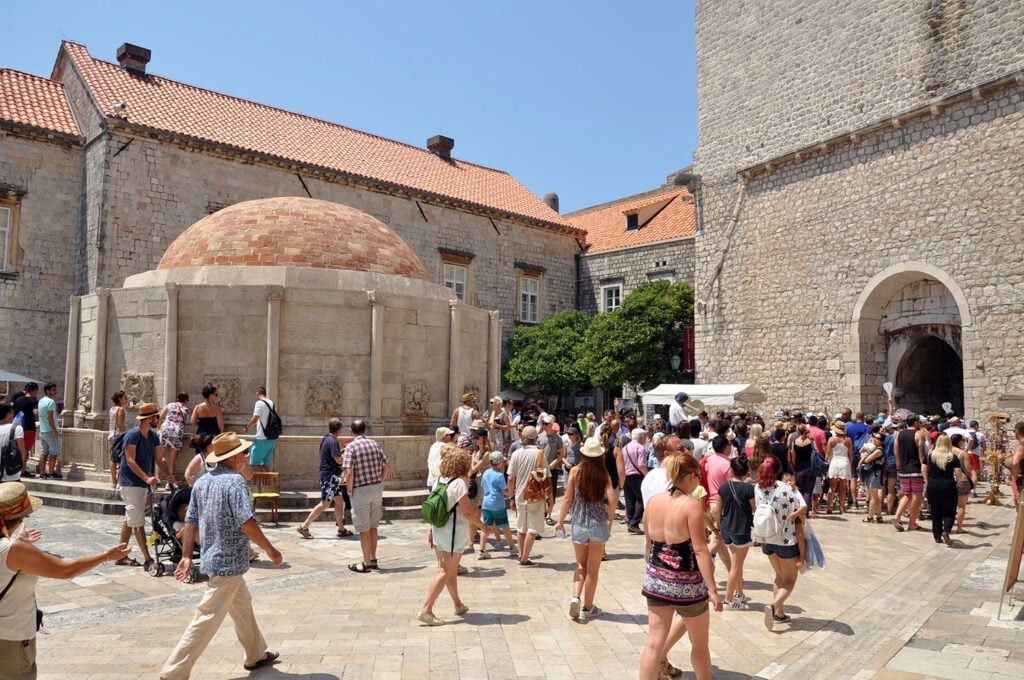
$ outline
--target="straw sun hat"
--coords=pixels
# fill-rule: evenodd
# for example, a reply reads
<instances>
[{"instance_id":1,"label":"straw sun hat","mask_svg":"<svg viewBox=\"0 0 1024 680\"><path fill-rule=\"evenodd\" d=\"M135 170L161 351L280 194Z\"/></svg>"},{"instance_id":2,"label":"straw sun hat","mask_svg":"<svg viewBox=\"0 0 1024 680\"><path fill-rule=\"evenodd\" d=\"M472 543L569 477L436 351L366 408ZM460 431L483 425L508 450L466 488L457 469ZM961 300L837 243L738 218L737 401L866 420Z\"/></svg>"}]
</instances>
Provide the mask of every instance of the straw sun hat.
<instances>
[{"instance_id":1,"label":"straw sun hat","mask_svg":"<svg viewBox=\"0 0 1024 680\"><path fill-rule=\"evenodd\" d=\"M254 443L249 440L241 440L235 432L224 432L214 437L211 443L205 459L208 464L218 463L248 450Z\"/></svg>"},{"instance_id":2,"label":"straw sun hat","mask_svg":"<svg viewBox=\"0 0 1024 680\"><path fill-rule=\"evenodd\" d=\"M42 501L38 498L29 495L24 485L20 482L5 482L0 484L0 520L17 519L29 515L42 505Z\"/></svg>"}]
</instances>

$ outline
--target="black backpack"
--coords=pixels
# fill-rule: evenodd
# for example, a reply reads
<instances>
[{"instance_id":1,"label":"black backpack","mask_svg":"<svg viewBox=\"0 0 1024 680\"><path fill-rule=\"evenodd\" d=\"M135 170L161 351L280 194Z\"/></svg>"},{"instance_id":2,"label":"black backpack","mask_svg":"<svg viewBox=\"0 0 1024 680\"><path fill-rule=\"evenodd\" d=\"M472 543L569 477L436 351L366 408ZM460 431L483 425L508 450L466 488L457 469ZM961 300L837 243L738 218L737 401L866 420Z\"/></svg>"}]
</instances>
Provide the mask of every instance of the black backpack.
<instances>
[{"instance_id":1,"label":"black backpack","mask_svg":"<svg viewBox=\"0 0 1024 680\"><path fill-rule=\"evenodd\" d=\"M7 443L0 450L0 477L4 478L16 475L22 471L23 465L21 454L17 446L15 438L15 427L12 423L10 427L10 436Z\"/></svg>"},{"instance_id":2,"label":"black backpack","mask_svg":"<svg viewBox=\"0 0 1024 680\"><path fill-rule=\"evenodd\" d=\"M266 400L259 400L267 405L269 412L266 424L263 425L264 436L269 440L275 440L280 437L283 431L283 423L279 415L272 404Z\"/></svg>"}]
</instances>

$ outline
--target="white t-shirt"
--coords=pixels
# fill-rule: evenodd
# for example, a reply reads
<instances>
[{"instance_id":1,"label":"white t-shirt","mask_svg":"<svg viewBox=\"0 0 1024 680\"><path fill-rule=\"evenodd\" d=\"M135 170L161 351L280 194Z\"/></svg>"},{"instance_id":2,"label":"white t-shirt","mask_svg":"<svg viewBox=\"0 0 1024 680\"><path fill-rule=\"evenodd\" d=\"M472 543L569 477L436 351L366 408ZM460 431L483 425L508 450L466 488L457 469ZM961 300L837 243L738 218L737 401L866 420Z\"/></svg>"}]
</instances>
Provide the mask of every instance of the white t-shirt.
<instances>
[{"instance_id":1,"label":"white t-shirt","mask_svg":"<svg viewBox=\"0 0 1024 680\"><path fill-rule=\"evenodd\" d=\"M12 422L4 425L0 425L0 449L7 445L13 432L15 440L24 440L24 432L21 425L17 425ZM4 475L2 469L0 469L0 481L16 481L21 479L21 470L9 476ZM17 449L19 456L21 449ZM5 584L0 586L1 591ZM0 601L0 606L2 606L2 601Z\"/></svg>"},{"instance_id":2,"label":"white t-shirt","mask_svg":"<svg viewBox=\"0 0 1024 680\"><path fill-rule=\"evenodd\" d=\"M256 432L255 439L266 439L264 432L264 423L269 422L270 412L270 407L274 406L274 402L268 399L264 398L256 401L253 415L257 417Z\"/></svg>"},{"instance_id":3,"label":"white t-shirt","mask_svg":"<svg viewBox=\"0 0 1024 680\"><path fill-rule=\"evenodd\" d=\"M667 491L672 486L668 479L666 470L661 467L650 470L641 483L641 491L643 504L645 508L653 497Z\"/></svg>"},{"instance_id":4,"label":"white t-shirt","mask_svg":"<svg viewBox=\"0 0 1024 680\"><path fill-rule=\"evenodd\" d=\"M517 505L526 505L524 496L529 477L536 467L539 450L534 444L519 449L512 454L507 466L507 475L516 477L515 496ZM541 463L547 477L549 471L541 456Z\"/></svg>"},{"instance_id":5,"label":"white t-shirt","mask_svg":"<svg viewBox=\"0 0 1024 680\"><path fill-rule=\"evenodd\" d=\"M705 456L709 447L708 442L701 438L698 437L689 439L693 444L694 453L693 454L695 458L699 461Z\"/></svg>"},{"instance_id":6,"label":"white t-shirt","mask_svg":"<svg viewBox=\"0 0 1024 680\"><path fill-rule=\"evenodd\" d=\"M434 442L431 446L428 453L427 468L428 472L427 483L428 488L432 489L439 475L439 467L441 459L441 453L445 442Z\"/></svg>"},{"instance_id":7,"label":"white t-shirt","mask_svg":"<svg viewBox=\"0 0 1024 680\"><path fill-rule=\"evenodd\" d=\"M38 577L27 573L20 573L0 603L0 639L8 641L21 641L36 638L36 622L35 589ZM7 567L6 563L12 540L0 537L0 591L6 586L16 572Z\"/></svg>"},{"instance_id":8,"label":"white t-shirt","mask_svg":"<svg viewBox=\"0 0 1024 680\"><path fill-rule=\"evenodd\" d=\"M447 483L447 506L449 511L454 510L462 497L468 493L468 488L466 482L461 478L457 478L453 480L446 478L439 478L438 481L442 483Z\"/></svg>"},{"instance_id":9,"label":"white t-shirt","mask_svg":"<svg viewBox=\"0 0 1024 680\"><path fill-rule=\"evenodd\" d=\"M676 425L683 421L686 417L685 413L681 405L676 402L671 405L669 411L669 425L674 429Z\"/></svg>"}]
</instances>

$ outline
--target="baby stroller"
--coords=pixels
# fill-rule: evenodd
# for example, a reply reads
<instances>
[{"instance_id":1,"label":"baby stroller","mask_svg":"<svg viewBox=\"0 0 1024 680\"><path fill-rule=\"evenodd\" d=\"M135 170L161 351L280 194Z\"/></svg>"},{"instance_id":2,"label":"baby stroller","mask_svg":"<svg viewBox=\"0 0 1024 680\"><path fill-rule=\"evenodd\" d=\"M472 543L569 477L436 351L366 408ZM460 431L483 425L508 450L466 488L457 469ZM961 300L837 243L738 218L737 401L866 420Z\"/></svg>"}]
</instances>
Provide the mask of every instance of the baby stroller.
<instances>
[{"instance_id":1,"label":"baby stroller","mask_svg":"<svg viewBox=\"0 0 1024 680\"><path fill-rule=\"evenodd\" d=\"M183 547L176 535L178 531L175 527L176 522L180 526L191 497L191 488L183 484L170 494L164 494L151 506L152 514L152 530L150 542L154 552L154 561L148 570L151 576L158 577L166 573L165 561L171 564L171 569L175 568L183 555ZM197 567L193 566L184 582L193 583L200 579ZM198 559L200 554L198 542L193 549L192 560Z\"/></svg>"}]
</instances>

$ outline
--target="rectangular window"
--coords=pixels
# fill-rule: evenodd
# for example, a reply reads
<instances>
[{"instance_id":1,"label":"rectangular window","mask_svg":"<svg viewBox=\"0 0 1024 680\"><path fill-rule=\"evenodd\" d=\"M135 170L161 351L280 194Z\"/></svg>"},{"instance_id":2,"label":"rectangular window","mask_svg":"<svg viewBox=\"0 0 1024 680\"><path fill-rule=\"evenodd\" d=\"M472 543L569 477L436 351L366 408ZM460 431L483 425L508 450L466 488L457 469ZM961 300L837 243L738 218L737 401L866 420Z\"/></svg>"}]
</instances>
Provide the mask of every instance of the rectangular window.
<instances>
[{"instance_id":1,"label":"rectangular window","mask_svg":"<svg viewBox=\"0 0 1024 680\"><path fill-rule=\"evenodd\" d=\"M445 287L455 291L457 298L461 301L466 301L466 292L467 270L466 266L447 262L443 262L443 284Z\"/></svg>"},{"instance_id":2,"label":"rectangular window","mask_svg":"<svg viewBox=\"0 0 1024 680\"><path fill-rule=\"evenodd\" d=\"M602 288L603 294L603 312L609 312L621 306L622 290L621 285L615 285L611 286L605 286Z\"/></svg>"},{"instance_id":3,"label":"rectangular window","mask_svg":"<svg viewBox=\"0 0 1024 680\"><path fill-rule=\"evenodd\" d=\"M672 271L666 271L662 272L653 272L648 274L648 280L653 281L661 280L674 281L675 277L675 273Z\"/></svg>"},{"instance_id":4,"label":"rectangular window","mask_svg":"<svg viewBox=\"0 0 1024 680\"><path fill-rule=\"evenodd\" d=\"M11 264L9 254L12 248L12 231L11 208L0 206L0 272L8 272Z\"/></svg>"},{"instance_id":5,"label":"rectangular window","mask_svg":"<svg viewBox=\"0 0 1024 680\"><path fill-rule=\"evenodd\" d=\"M523 322L534 323L538 322L539 289L539 278L531 276L521 276L519 280L519 320Z\"/></svg>"},{"instance_id":6,"label":"rectangular window","mask_svg":"<svg viewBox=\"0 0 1024 680\"><path fill-rule=\"evenodd\" d=\"M639 228L639 213L633 213L631 214L627 214L627 228L626 226L627 231L631 230L635 230Z\"/></svg>"}]
</instances>

